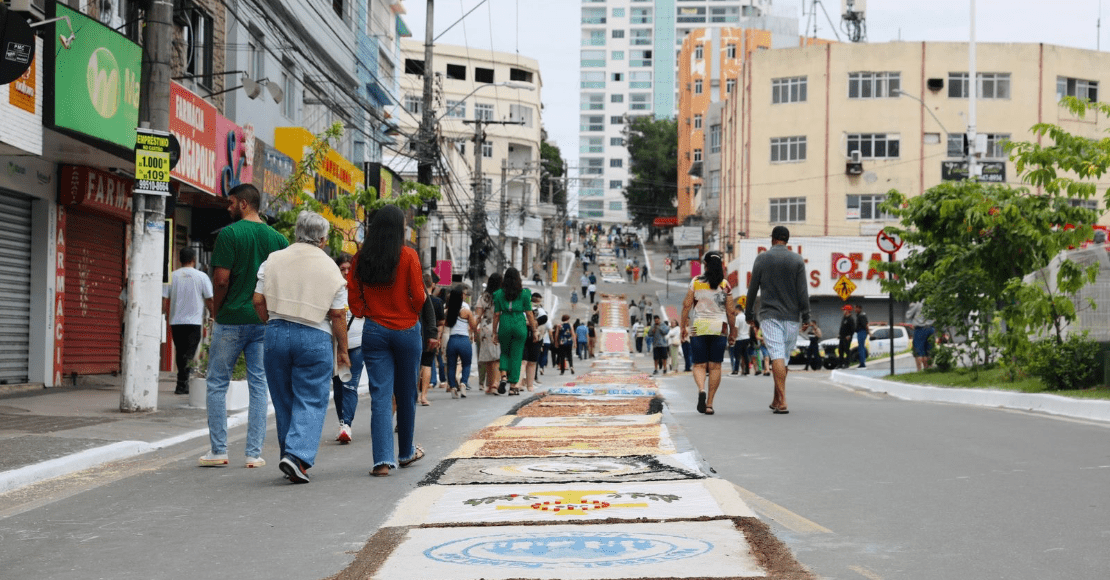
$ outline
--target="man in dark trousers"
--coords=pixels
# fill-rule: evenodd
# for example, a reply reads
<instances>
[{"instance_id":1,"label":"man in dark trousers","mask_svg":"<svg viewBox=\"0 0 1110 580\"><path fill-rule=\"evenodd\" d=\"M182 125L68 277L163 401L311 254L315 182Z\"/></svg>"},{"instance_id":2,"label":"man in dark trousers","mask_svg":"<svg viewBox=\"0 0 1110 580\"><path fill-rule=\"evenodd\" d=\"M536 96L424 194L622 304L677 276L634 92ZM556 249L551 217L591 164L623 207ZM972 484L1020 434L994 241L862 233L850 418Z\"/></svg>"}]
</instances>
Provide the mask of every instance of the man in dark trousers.
<instances>
[{"instance_id":1,"label":"man in dark trousers","mask_svg":"<svg viewBox=\"0 0 1110 580\"><path fill-rule=\"evenodd\" d=\"M758 255L753 264L746 301L745 319L753 326L758 319L770 357L774 382L774 394L770 408L776 414L788 414L788 410L785 398L785 385L789 355L794 349L800 327L810 322L810 309L805 264L801 256L786 247L791 233L785 226L777 226L771 231L771 249ZM757 295L761 297L758 317L755 309Z\"/></svg>"},{"instance_id":2,"label":"man in dark trousers","mask_svg":"<svg viewBox=\"0 0 1110 580\"><path fill-rule=\"evenodd\" d=\"M839 341L838 350L839 357L838 366L841 368L848 368L848 363L852 336L855 332L855 321L853 317L853 307L850 305L846 305L842 308L843 314L838 334Z\"/></svg>"},{"instance_id":3,"label":"man in dark trousers","mask_svg":"<svg viewBox=\"0 0 1110 580\"><path fill-rule=\"evenodd\" d=\"M861 306L857 304L855 307L855 320L859 359L860 363L857 368L866 368L866 362L869 353L866 346L866 342L870 335L869 326L869 322L867 316L863 311Z\"/></svg>"}]
</instances>

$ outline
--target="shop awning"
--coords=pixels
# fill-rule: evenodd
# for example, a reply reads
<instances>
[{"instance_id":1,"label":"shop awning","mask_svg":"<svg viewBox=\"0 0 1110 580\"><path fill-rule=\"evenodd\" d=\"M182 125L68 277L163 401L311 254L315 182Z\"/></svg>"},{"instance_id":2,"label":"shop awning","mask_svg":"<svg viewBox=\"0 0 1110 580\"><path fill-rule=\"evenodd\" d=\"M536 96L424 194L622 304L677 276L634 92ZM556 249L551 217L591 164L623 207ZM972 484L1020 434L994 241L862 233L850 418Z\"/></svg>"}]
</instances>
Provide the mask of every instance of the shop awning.
<instances>
[{"instance_id":1,"label":"shop awning","mask_svg":"<svg viewBox=\"0 0 1110 580\"><path fill-rule=\"evenodd\" d=\"M678 225L678 219L677 215L672 217L658 217L654 218L653 223L653 227L674 227Z\"/></svg>"}]
</instances>

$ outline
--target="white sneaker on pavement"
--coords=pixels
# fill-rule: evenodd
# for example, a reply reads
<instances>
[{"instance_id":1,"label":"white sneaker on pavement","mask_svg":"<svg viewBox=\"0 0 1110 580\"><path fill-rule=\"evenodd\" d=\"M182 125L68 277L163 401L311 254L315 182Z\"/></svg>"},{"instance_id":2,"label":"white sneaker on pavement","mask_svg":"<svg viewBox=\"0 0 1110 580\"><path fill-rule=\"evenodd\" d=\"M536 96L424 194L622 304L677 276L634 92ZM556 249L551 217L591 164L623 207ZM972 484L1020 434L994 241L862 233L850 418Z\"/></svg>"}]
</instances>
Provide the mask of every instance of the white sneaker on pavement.
<instances>
[{"instance_id":1,"label":"white sneaker on pavement","mask_svg":"<svg viewBox=\"0 0 1110 580\"><path fill-rule=\"evenodd\" d=\"M229 462L227 453L219 454L209 452L198 459L198 463L200 466L213 467L221 467L229 464Z\"/></svg>"},{"instance_id":2,"label":"white sneaker on pavement","mask_svg":"<svg viewBox=\"0 0 1110 580\"><path fill-rule=\"evenodd\" d=\"M266 462L263 458L259 457L253 457L247 456L245 463L245 468L256 468L265 466Z\"/></svg>"},{"instance_id":3,"label":"white sneaker on pavement","mask_svg":"<svg viewBox=\"0 0 1110 580\"><path fill-rule=\"evenodd\" d=\"M350 426L346 424L341 424L339 433L336 440L344 444L349 443L352 439L352 430Z\"/></svg>"}]
</instances>

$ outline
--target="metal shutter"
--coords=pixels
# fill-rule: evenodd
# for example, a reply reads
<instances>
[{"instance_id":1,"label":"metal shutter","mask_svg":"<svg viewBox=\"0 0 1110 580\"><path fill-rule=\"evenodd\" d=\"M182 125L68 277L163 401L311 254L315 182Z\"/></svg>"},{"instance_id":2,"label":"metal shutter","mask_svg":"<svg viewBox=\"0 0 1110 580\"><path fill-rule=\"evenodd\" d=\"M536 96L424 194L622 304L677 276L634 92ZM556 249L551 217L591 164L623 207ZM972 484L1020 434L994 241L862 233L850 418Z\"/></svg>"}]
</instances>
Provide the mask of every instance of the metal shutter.
<instances>
[{"instance_id":1,"label":"metal shutter","mask_svg":"<svg viewBox=\"0 0 1110 580\"><path fill-rule=\"evenodd\" d=\"M65 285L63 367L63 374L102 374L121 371L121 305L120 297L124 287L125 241L125 224L115 220L75 211L67 212L66 224Z\"/></svg>"},{"instance_id":2,"label":"metal shutter","mask_svg":"<svg viewBox=\"0 0 1110 580\"><path fill-rule=\"evenodd\" d=\"M31 199L0 191L0 384L25 383L28 379L30 312Z\"/></svg>"}]
</instances>

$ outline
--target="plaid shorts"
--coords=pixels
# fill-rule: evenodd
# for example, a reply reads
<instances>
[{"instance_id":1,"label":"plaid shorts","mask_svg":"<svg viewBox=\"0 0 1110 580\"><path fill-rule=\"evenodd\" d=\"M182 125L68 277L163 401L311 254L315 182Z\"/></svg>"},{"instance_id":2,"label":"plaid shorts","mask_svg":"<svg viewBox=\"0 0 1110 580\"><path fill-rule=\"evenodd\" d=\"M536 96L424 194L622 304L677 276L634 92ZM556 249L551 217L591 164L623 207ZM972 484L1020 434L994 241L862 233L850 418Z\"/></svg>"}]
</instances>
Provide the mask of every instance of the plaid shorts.
<instances>
[{"instance_id":1,"label":"plaid shorts","mask_svg":"<svg viewBox=\"0 0 1110 580\"><path fill-rule=\"evenodd\" d=\"M800 327L800 323L796 321L786 321L773 319L761 320L761 328L766 346L771 360L780 360L789 361L789 355L795 348Z\"/></svg>"}]
</instances>

